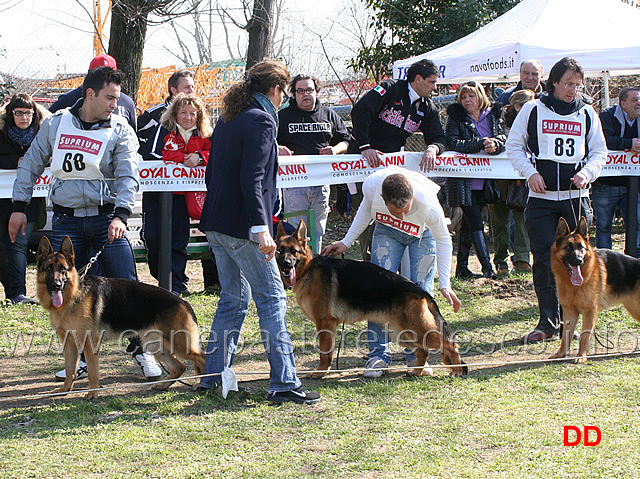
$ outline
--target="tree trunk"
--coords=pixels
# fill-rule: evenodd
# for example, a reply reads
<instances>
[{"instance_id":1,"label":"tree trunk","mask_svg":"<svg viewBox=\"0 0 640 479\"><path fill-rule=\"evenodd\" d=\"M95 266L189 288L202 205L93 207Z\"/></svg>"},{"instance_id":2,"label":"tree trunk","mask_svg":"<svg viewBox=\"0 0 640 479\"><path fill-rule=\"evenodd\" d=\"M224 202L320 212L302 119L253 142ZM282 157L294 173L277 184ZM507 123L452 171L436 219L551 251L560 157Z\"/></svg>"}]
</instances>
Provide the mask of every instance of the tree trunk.
<instances>
[{"instance_id":1,"label":"tree trunk","mask_svg":"<svg viewBox=\"0 0 640 479\"><path fill-rule=\"evenodd\" d=\"M252 17L247 27L249 34L249 40L247 54L246 68L247 70L255 64L272 55L272 38L271 31L273 27L273 12L274 0L254 0L254 5Z\"/></svg>"},{"instance_id":2,"label":"tree trunk","mask_svg":"<svg viewBox=\"0 0 640 479\"><path fill-rule=\"evenodd\" d=\"M147 14L145 9L134 8L140 1L144 4L146 0L122 0L113 2L109 46L109 54L115 58L119 69L125 74L125 80L122 86L122 91L133 98L134 102L136 101L140 81L143 52L147 28Z\"/></svg>"}]
</instances>

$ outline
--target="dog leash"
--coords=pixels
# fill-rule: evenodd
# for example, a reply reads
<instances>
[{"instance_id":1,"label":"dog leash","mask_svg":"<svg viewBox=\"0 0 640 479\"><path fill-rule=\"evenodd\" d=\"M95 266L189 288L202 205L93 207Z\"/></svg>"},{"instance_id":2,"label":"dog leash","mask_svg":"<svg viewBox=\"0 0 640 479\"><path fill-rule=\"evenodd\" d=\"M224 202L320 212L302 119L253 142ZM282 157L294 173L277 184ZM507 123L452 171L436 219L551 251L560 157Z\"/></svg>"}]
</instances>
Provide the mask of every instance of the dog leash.
<instances>
[{"instance_id":1,"label":"dog leash","mask_svg":"<svg viewBox=\"0 0 640 479\"><path fill-rule=\"evenodd\" d=\"M195 385L187 383L181 379L176 379L175 381L181 384L190 388L193 388ZM170 372L165 366L162 362L158 362L158 363L160 366L165 372L165 373L170 374Z\"/></svg>"},{"instance_id":2,"label":"dog leash","mask_svg":"<svg viewBox=\"0 0 640 479\"><path fill-rule=\"evenodd\" d=\"M91 267L97 260L100 255L103 251L104 249L104 245L78 272L78 274L82 280L84 278Z\"/></svg>"},{"instance_id":3,"label":"dog leash","mask_svg":"<svg viewBox=\"0 0 640 479\"><path fill-rule=\"evenodd\" d=\"M582 203L581 198L582 200L581 194L582 188L576 188L579 193L578 200L579 201L578 208L578 214L576 218L576 215L574 205L571 196L571 192L573 184L574 183L570 182L569 194L569 198L572 211L573 214L576 227L577 227L581 217L581 211Z\"/></svg>"},{"instance_id":4,"label":"dog leash","mask_svg":"<svg viewBox=\"0 0 640 479\"><path fill-rule=\"evenodd\" d=\"M339 363L340 352L342 343L344 336L344 332L345 324L343 321L342 326L342 328L340 338L340 340L337 347L336 354L336 370L340 370ZM345 256L343 252L341 255L341 259L345 260Z\"/></svg>"}]
</instances>

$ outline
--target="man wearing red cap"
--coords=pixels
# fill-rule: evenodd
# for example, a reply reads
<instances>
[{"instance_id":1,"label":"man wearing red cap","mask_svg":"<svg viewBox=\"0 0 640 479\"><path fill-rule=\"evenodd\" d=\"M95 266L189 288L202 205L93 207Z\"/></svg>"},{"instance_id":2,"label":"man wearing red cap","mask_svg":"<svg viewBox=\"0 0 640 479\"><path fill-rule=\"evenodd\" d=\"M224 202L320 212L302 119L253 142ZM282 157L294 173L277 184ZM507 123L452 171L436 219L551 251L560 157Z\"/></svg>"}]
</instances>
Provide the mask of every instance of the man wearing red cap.
<instances>
[{"instance_id":1,"label":"man wearing red cap","mask_svg":"<svg viewBox=\"0 0 640 479\"><path fill-rule=\"evenodd\" d=\"M117 107L114 113L125 117L130 126L136 131L136 126L137 120L135 104L132 98L121 92L118 102ZM81 86L60 96L57 101L50 106L49 111L53 113L64 108L72 107L82 96L82 86ZM97 67L107 66L117 70L117 64L115 58L107 54L102 54L95 57L90 63L89 70L90 71Z\"/></svg>"}]
</instances>

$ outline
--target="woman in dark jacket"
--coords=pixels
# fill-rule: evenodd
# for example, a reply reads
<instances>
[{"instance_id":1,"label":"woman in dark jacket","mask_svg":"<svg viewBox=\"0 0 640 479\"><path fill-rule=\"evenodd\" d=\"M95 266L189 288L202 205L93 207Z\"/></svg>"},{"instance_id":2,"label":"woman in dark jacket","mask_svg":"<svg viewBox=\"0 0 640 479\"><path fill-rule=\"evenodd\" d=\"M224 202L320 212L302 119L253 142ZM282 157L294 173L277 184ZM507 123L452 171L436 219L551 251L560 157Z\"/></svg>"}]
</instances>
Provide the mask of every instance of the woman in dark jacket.
<instances>
[{"instance_id":1,"label":"woman in dark jacket","mask_svg":"<svg viewBox=\"0 0 640 479\"><path fill-rule=\"evenodd\" d=\"M278 164L278 150L276 139L278 124L277 108L282 104L290 77L288 71L282 64L272 61L262 61L250 68L244 79L232 86L223 99L223 112L215 128L211 142L211 153L205 176L207 191L199 228L206 233L210 247L215 256L221 285L220 299L212 325L208 346L204 377L200 388L209 389L221 384L225 395L226 379L234 376L230 369L251 296L255 302L262 336L270 366L270 384L267 399L275 403L292 402L312 404L319 401L320 394L305 390L297 376L291 343L285 320L286 296L275 258L276 246L272 229L272 213L275 199Z\"/></svg>"},{"instance_id":2,"label":"woman in dark jacket","mask_svg":"<svg viewBox=\"0 0 640 479\"><path fill-rule=\"evenodd\" d=\"M6 299L10 300L13 304L17 303L36 304L36 300L26 296L26 286L25 281L27 262L27 245L33 229L40 215L41 206L43 202L41 198L34 198L27 209L27 224L24 234L19 234L14 244L10 241L8 233L8 222L13 210L11 198L1 198L0 204L0 280L4 287ZM11 99L4 110L0 112L0 169L7 170L15 170L26 152L44 120L50 113L36 104L28 94L16 94Z\"/></svg>"},{"instance_id":3,"label":"woman in dark jacket","mask_svg":"<svg viewBox=\"0 0 640 479\"><path fill-rule=\"evenodd\" d=\"M502 121L500 105L491 106L483 87L480 83L473 81L461 85L457 95L458 102L451 105L447 108L448 117L446 132L448 149L464 153L477 153L484 151L489 154L498 154L504 151L506 138ZM467 278L475 276L468 268L468 259L472 243L481 262L483 275L487 278L495 278L495 273L492 266L488 249L484 235L484 228L481 211L483 205L482 192L484 184L484 179L448 178L446 185L447 201L450 207L460 206L464 212L462 226L458 234L458 245L456 277Z\"/></svg>"}]
</instances>

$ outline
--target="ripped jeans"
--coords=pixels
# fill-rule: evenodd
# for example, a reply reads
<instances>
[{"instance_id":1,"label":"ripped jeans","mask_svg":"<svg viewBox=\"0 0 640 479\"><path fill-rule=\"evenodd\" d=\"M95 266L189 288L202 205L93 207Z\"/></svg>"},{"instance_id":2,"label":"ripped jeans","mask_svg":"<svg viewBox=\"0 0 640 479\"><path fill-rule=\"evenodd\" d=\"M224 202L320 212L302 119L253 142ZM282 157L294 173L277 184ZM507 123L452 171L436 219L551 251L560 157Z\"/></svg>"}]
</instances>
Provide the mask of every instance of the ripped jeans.
<instances>
[{"instance_id":1,"label":"ripped jeans","mask_svg":"<svg viewBox=\"0 0 640 479\"><path fill-rule=\"evenodd\" d=\"M420 286L424 290L433 296L434 290L436 247L435 240L429 230L425 230L421 239L410 235L376 222L371 247L371 262L390 271L397 272L405 250L408 250L410 262L410 272L402 271L403 275ZM389 347L390 343L387 332L382 324L368 322L368 333L369 358L381 358L388 366L391 362L391 356ZM405 349L406 362L411 362L416 358L413 350Z\"/></svg>"}]
</instances>

